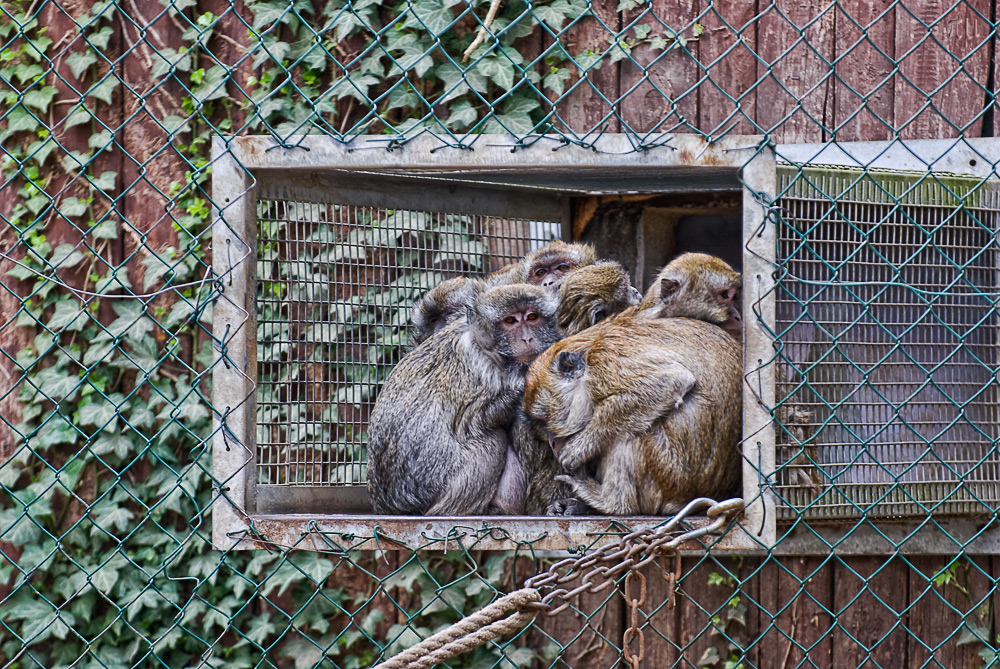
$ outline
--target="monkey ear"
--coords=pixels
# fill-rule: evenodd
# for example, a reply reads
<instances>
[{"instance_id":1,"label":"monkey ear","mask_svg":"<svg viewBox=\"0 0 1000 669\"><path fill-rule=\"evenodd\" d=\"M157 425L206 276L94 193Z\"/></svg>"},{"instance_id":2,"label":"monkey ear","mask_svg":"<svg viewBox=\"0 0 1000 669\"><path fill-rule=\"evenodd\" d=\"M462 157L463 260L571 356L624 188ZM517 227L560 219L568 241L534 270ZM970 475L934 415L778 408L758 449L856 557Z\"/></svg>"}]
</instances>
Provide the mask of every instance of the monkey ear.
<instances>
[{"instance_id":1,"label":"monkey ear","mask_svg":"<svg viewBox=\"0 0 1000 669\"><path fill-rule=\"evenodd\" d=\"M492 324L474 306L466 305L466 319L467 325L478 345L487 348L491 347L495 344L492 328Z\"/></svg>"},{"instance_id":2,"label":"monkey ear","mask_svg":"<svg viewBox=\"0 0 1000 669\"><path fill-rule=\"evenodd\" d=\"M559 354L558 361L558 370L564 377L571 378L578 378L583 375L585 368L585 362L582 356L576 353L564 351Z\"/></svg>"},{"instance_id":3,"label":"monkey ear","mask_svg":"<svg viewBox=\"0 0 1000 669\"><path fill-rule=\"evenodd\" d=\"M591 311L590 318L590 325L592 326L603 320L607 317L607 312L604 306L597 306Z\"/></svg>"},{"instance_id":4,"label":"monkey ear","mask_svg":"<svg viewBox=\"0 0 1000 669\"><path fill-rule=\"evenodd\" d=\"M680 286L680 282L674 279L665 278L661 280L661 289L660 294L661 300L666 299L674 295L678 290Z\"/></svg>"}]
</instances>

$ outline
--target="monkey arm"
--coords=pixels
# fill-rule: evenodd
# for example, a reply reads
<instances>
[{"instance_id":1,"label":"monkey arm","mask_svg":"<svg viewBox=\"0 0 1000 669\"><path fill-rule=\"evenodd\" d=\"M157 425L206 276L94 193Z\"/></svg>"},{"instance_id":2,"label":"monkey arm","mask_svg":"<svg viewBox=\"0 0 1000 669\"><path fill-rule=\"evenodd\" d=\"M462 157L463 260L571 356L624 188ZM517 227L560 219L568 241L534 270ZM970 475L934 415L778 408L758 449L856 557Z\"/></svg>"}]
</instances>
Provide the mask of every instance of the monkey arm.
<instances>
[{"instance_id":1,"label":"monkey arm","mask_svg":"<svg viewBox=\"0 0 1000 669\"><path fill-rule=\"evenodd\" d=\"M618 441L646 431L654 420L679 407L695 385L695 375L687 368L675 362L659 368L653 367L641 370L642 373L627 376L622 383L622 389L607 396L595 403L593 415L582 430L568 438L559 456L560 463L570 472L576 472L587 462L600 454L605 453Z\"/></svg>"}]
</instances>

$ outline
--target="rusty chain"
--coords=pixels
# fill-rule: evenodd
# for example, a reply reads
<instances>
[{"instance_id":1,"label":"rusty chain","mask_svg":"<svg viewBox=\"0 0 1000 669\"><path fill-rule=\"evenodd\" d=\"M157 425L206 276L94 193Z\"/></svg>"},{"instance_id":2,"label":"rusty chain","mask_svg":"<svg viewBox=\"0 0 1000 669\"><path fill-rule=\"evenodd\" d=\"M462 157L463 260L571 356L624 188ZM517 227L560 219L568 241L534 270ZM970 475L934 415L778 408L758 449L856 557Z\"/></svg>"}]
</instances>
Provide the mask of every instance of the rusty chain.
<instances>
[{"instance_id":1,"label":"rusty chain","mask_svg":"<svg viewBox=\"0 0 1000 669\"><path fill-rule=\"evenodd\" d=\"M699 498L692 501L661 527L638 530L623 536L616 542L605 545L591 553L558 561L545 572L527 579L524 587L538 589L553 588L534 606L552 617L567 608L571 599L584 592L599 593L607 588L626 572L639 570L660 556L675 554L681 545L707 535L722 532L733 516L743 510L744 502L739 498L717 502L709 498ZM671 533L692 516L701 511L710 519L710 523L676 535ZM570 590L561 586L585 572L580 585ZM555 605L557 598L562 604Z\"/></svg>"},{"instance_id":2,"label":"rusty chain","mask_svg":"<svg viewBox=\"0 0 1000 669\"><path fill-rule=\"evenodd\" d=\"M626 600L629 604L630 610L630 625L623 634L622 652L627 662L631 665L632 669L638 669L640 661L644 658L644 633L638 622L638 615L639 607L645 603L646 597L646 580L643 573L631 570L625 577L624 592ZM633 596L632 578L638 578L640 590L638 598ZM638 653L633 655L630 648L630 643L634 638L638 638Z\"/></svg>"},{"instance_id":3,"label":"rusty chain","mask_svg":"<svg viewBox=\"0 0 1000 669\"><path fill-rule=\"evenodd\" d=\"M679 560L679 547L700 537L722 531L732 518L744 508L744 500L736 498L718 502L709 498L699 498L690 502L668 522L657 528L637 530L589 554L559 561L546 572L527 579L525 589L553 588L538 601L530 604L549 615L555 615L569 607L571 599L584 592L597 593L603 591L625 573L624 595L630 611L629 625L623 633L622 654L631 669L637 669L644 656L644 633L638 621L639 608L646 602L646 580L640 569L658 557L672 554ZM672 534L685 520L706 507L705 515L712 521L703 526L676 535ZM680 568L679 561L668 578L668 598L672 604ZM570 590L560 587L589 569L579 586ZM639 597L634 596L633 577L639 581ZM631 646L632 641L637 641L638 653L632 653ZM563 602L557 606L553 605L557 599Z\"/></svg>"}]
</instances>

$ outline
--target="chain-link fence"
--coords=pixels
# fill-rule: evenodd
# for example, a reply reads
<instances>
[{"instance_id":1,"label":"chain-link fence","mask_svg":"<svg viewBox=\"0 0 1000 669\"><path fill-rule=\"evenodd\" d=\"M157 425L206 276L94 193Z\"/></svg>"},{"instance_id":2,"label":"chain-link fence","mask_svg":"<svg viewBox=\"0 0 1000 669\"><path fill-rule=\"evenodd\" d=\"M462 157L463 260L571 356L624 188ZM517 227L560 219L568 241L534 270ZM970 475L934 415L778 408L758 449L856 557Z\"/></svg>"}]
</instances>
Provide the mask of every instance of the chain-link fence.
<instances>
[{"instance_id":1,"label":"chain-link fence","mask_svg":"<svg viewBox=\"0 0 1000 669\"><path fill-rule=\"evenodd\" d=\"M854 0L829 4L692 0L401 0L100 0L2 0L0 21L0 665L14 667L371 666L528 583L567 607L524 623L446 662L446 666L911 667L997 666L1000 650L998 535L998 264L997 6L986 0L937 3ZM749 403L764 427L744 427L746 516L717 515L729 534L701 534L705 518L686 518L683 556L666 549L671 536L626 518L538 522L513 518L435 520L429 526L280 516L316 500L353 512L357 498L323 492L364 483L367 408L405 345L408 307L424 288L448 276L485 273L555 237L612 241L641 284L672 251L713 250L745 271ZM361 175L326 170L293 194L237 158L245 135L260 135L261 152L285 156L287 175L317 162L308 136L322 135L348 155L410 155L415 165L445 151L453 170L431 185L464 194L457 209L390 203L432 193L413 171L397 170L378 190ZM576 185L525 182L550 173L518 169L497 178L475 156L498 151L513 158L580 150L607 158L608 145L624 156L696 167L646 183L606 165L580 171ZM226 167L255 199L244 215L254 237L212 246L213 221L234 232L233 207L212 186ZM216 550L212 532L235 518L256 550ZM759 187L737 170L717 172L773 153L773 186ZM256 355L257 372L220 404L217 383ZM215 312L243 306L242 331L220 330ZM254 436L252 450L230 439L238 426ZM233 278L250 268L252 290L235 291ZM725 143L745 134L753 150L738 154ZM532 211L524 188L548 187ZM240 495L257 489L260 515ZM757 537L733 552L733 536Z\"/></svg>"}]
</instances>

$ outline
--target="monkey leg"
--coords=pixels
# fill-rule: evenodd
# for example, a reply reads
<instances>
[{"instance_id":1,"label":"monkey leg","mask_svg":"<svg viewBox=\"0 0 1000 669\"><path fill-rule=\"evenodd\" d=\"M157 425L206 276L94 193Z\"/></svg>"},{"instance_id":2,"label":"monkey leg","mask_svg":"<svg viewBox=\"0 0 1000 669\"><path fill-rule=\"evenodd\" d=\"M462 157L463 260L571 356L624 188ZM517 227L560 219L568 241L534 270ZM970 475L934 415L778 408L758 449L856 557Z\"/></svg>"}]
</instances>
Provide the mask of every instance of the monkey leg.
<instances>
[{"instance_id":1,"label":"monkey leg","mask_svg":"<svg viewBox=\"0 0 1000 669\"><path fill-rule=\"evenodd\" d=\"M695 386L695 377L689 369L677 363L647 373L627 378L632 388L612 394L595 404L593 416L582 430L569 438L559 455L559 461L569 472L576 472L589 461L607 450L612 443L646 431L653 421L667 413L676 410Z\"/></svg>"},{"instance_id":2,"label":"monkey leg","mask_svg":"<svg viewBox=\"0 0 1000 669\"><path fill-rule=\"evenodd\" d=\"M502 478L510 445L504 433L502 440L499 436L489 443L470 443L464 448L454 449L460 452L460 457L451 463L441 496L429 507L425 515L433 516L478 515L486 513L491 502L497 494L498 486Z\"/></svg>"},{"instance_id":3,"label":"monkey leg","mask_svg":"<svg viewBox=\"0 0 1000 669\"><path fill-rule=\"evenodd\" d=\"M634 439L626 439L618 442L605 457L600 467L601 482L589 477L580 477L565 475L555 478L570 485L579 499L594 509L608 515L634 515L640 512L636 483L637 445Z\"/></svg>"}]
</instances>

